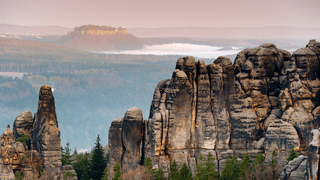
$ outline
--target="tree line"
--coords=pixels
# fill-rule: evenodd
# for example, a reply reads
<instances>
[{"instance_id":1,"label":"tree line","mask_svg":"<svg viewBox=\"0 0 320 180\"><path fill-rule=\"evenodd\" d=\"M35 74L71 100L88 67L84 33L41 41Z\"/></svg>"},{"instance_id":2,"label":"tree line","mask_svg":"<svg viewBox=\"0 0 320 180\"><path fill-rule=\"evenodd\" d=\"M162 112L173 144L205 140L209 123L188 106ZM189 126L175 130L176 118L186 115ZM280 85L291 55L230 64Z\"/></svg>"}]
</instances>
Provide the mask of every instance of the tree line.
<instances>
[{"instance_id":1,"label":"tree line","mask_svg":"<svg viewBox=\"0 0 320 180\"><path fill-rule=\"evenodd\" d=\"M78 153L76 149L74 149L73 153L71 153L71 149L69 147L69 143L67 143L65 147L61 147L62 158L61 161L63 165L72 165L73 169L76 171L78 179L81 180L89 180L93 179L94 180L101 179L102 175L107 163L109 154L104 152L103 146L102 146L100 138L98 134L94 147L90 153L87 152L83 153L84 152Z\"/></svg>"},{"instance_id":2,"label":"tree line","mask_svg":"<svg viewBox=\"0 0 320 180\"><path fill-rule=\"evenodd\" d=\"M124 174L121 170L121 165L118 161L113 168L114 174L113 180L139 179L152 180L212 180L275 180L280 178L280 174L283 168L278 162L278 152L273 151L270 160L266 160L263 154L259 153L255 159L250 159L248 152L241 160L235 155L232 157L227 157L224 168L220 171L217 170L215 159L211 153L208 153L205 157L201 153L198 159L195 171L193 175L185 162L179 169L177 162L173 160L170 166L168 177L166 177L162 167L153 168L151 157L147 157L144 161L143 165L134 170L130 170ZM95 146L90 153L78 153L76 148L72 154L67 142L66 147L61 148L63 165L72 165L77 174L79 180L108 180L108 178L110 171L107 166L107 163L109 159L109 154L104 152L99 135L98 135ZM297 153L292 149L287 159L286 165L292 160L298 157Z\"/></svg>"}]
</instances>

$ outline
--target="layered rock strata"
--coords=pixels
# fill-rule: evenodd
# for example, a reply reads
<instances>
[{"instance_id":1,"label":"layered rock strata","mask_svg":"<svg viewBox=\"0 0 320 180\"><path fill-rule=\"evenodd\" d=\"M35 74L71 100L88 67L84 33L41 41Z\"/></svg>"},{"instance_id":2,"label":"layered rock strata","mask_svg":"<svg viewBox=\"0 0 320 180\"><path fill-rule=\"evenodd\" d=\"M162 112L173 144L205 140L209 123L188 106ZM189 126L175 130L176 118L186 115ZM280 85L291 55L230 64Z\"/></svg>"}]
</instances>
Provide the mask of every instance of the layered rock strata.
<instances>
[{"instance_id":1,"label":"layered rock strata","mask_svg":"<svg viewBox=\"0 0 320 180\"><path fill-rule=\"evenodd\" d=\"M166 173L173 159L181 166L185 162L193 172L200 154L211 152L217 160L217 169L222 169L228 156L236 155L240 157L247 153L253 158L259 153L265 154L266 158L270 158L272 151L276 150L280 155L279 162L284 163L291 148L305 155L311 138L311 130L319 127L320 107L318 102L320 89L319 58L320 44L312 39L306 47L296 50L292 55L287 51L277 48L274 44L268 43L263 44L258 47L239 52L233 64L228 57L219 57L212 63L207 65L201 60L197 62L190 56L178 59L171 79L160 81L155 90L148 120L144 121L144 129L142 149L142 158L151 157L155 168L162 167ZM122 137L122 142L126 141L126 137ZM122 131L119 125L117 131Z\"/></svg>"}]
</instances>

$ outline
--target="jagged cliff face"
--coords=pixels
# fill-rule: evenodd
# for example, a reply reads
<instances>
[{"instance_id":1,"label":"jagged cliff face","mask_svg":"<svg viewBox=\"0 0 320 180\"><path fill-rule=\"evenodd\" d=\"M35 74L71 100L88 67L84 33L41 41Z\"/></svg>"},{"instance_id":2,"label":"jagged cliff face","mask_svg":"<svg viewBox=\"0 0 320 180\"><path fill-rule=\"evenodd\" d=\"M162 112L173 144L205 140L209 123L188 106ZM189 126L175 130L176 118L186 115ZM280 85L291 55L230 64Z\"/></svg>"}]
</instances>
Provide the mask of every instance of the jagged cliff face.
<instances>
[{"instance_id":1,"label":"jagged cliff face","mask_svg":"<svg viewBox=\"0 0 320 180\"><path fill-rule=\"evenodd\" d=\"M141 159L150 156L153 160L154 167L162 167L166 173L173 159L180 165L187 163L193 172L195 165L200 154L212 153L217 160L218 169L223 169L226 158L235 154L240 157L246 152L253 158L259 153L265 153L267 159L273 150L277 150L284 159L278 159L283 162L292 148L298 151L305 152L311 139L311 130L319 127L320 106L318 106L320 88L319 71L320 44L312 39L307 47L296 50L292 55L288 52L277 48L274 44L266 43L254 49L245 49L238 54L233 65L229 58L219 57L211 64L207 65L201 60L197 62L190 56L178 59L171 80L162 80L155 89L148 120L144 122L144 130ZM113 122L109 132L109 142L112 141L113 127L117 122ZM111 157L116 152L111 149L110 153ZM117 131L122 131L119 124ZM125 137L121 137L124 142Z\"/></svg>"}]
</instances>

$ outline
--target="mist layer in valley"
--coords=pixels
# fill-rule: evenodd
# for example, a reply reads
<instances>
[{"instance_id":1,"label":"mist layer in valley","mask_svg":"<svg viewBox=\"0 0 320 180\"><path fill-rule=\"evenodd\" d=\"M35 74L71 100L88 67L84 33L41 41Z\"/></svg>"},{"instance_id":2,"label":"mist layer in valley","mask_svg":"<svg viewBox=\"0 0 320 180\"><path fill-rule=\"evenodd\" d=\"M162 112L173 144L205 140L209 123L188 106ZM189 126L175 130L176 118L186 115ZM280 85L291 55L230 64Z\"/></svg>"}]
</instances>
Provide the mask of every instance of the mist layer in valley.
<instances>
[{"instance_id":1,"label":"mist layer in valley","mask_svg":"<svg viewBox=\"0 0 320 180\"><path fill-rule=\"evenodd\" d=\"M237 54L238 52L242 50L242 47L227 47L227 48L205 45L192 44L182 43L169 43L171 44L151 45L146 45L141 49L136 50L114 51L96 51L96 53L115 54L123 54L142 55L146 55L150 54L155 55L175 55L188 56L186 55L194 56L200 58L216 58L223 55Z\"/></svg>"}]
</instances>

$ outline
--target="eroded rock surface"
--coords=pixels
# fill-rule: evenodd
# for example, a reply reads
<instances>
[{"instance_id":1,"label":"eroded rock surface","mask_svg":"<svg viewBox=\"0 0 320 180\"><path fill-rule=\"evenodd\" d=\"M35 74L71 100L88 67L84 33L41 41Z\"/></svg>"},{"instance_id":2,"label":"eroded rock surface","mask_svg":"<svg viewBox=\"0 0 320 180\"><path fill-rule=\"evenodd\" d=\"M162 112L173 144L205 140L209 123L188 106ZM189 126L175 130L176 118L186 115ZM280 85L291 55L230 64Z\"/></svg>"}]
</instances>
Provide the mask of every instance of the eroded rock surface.
<instances>
[{"instance_id":1,"label":"eroded rock surface","mask_svg":"<svg viewBox=\"0 0 320 180\"><path fill-rule=\"evenodd\" d=\"M137 107L133 107L128 109L125 114L123 118L118 118L112 121L111 126L109 130L109 160L107 165L109 169L113 169L114 165L118 162L121 163L123 172L126 172L131 169L136 169L141 162L141 157L140 150L141 144L143 140L144 126L143 118L141 109ZM109 178L111 178L115 175L113 173L109 173Z\"/></svg>"},{"instance_id":2,"label":"eroded rock surface","mask_svg":"<svg viewBox=\"0 0 320 180\"><path fill-rule=\"evenodd\" d=\"M30 111L24 111L15 119L13 127L13 134L11 131L9 125L5 133L0 138L1 142L0 167L0 179L14 179L14 175L12 170L19 171L25 180L42 179L57 179L55 180L63 179L63 175L66 171L70 171L73 175L72 179L77 179L76 173L71 166L62 166L61 159L61 147L60 132L56 115L54 99L50 85L44 85L40 88L38 109L33 119ZM19 138L25 134L29 136L29 140L25 142L14 142Z\"/></svg>"},{"instance_id":3,"label":"eroded rock surface","mask_svg":"<svg viewBox=\"0 0 320 180\"><path fill-rule=\"evenodd\" d=\"M171 163L174 159L180 167L185 162L193 172L200 153L206 154L211 151L217 162L217 169L222 169L228 156L236 155L240 157L244 154L249 153L250 157L254 157L259 153L264 153L266 158L270 158L273 150L278 151L280 164L284 164L291 148L304 154L311 139L310 134L311 130L320 126L320 106L318 106L320 85L319 62L318 56L320 51L318 42L311 40L306 48L297 49L292 55L287 51L277 48L274 44L266 43L251 49L246 49L238 53L234 63L227 57L218 57L213 63L206 65L203 60L196 61L193 57L189 56L178 59L171 79L161 81L155 89L149 115L149 119L141 123L143 129L142 160L149 156L152 160L154 168L161 167L167 174ZM128 140L141 143L137 135L141 132L140 128L136 128L130 137L123 134L122 141L123 145ZM109 132L114 131L114 139L119 139L117 133L121 131L120 124L116 134L113 124ZM126 151L121 160L125 164ZM126 149L135 148L124 145ZM126 132L122 126L122 132Z\"/></svg>"},{"instance_id":4,"label":"eroded rock surface","mask_svg":"<svg viewBox=\"0 0 320 180\"><path fill-rule=\"evenodd\" d=\"M108 139L109 149L109 160L107 165L109 169L112 170L114 166L117 162L121 163L122 162L122 158L124 151L123 147L122 134L123 118L121 117L112 121L109 131ZM113 177L114 176L114 172L112 171L110 171L109 178L109 179Z\"/></svg>"},{"instance_id":5,"label":"eroded rock surface","mask_svg":"<svg viewBox=\"0 0 320 180\"><path fill-rule=\"evenodd\" d=\"M298 180L307 179L306 165L307 161L307 157L302 155L300 155L300 156L289 162L288 165L285 166L283 171L281 174L281 180Z\"/></svg>"},{"instance_id":6,"label":"eroded rock surface","mask_svg":"<svg viewBox=\"0 0 320 180\"><path fill-rule=\"evenodd\" d=\"M318 129L314 129L311 133L312 137L312 140L308 146L308 152L307 157L308 155L307 162L308 178L314 180L319 179L319 169L320 151L320 132Z\"/></svg>"},{"instance_id":7,"label":"eroded rock surface","mask_svg":"<svg viewBox=\"0 0 320 180\"><path fill-rule=\"evenodd\" d=\"M24 111L19 115L18 115L14 122L13 127L13 135L15 140L20 137L24 135L25 134L29 136L30 139L31 135L31 134L33 126L33 120L32 113L29 111ZM29 139L26 143L30 149L30 141Z\"/></svg>"},{"instance_id":8,"label":"eroded rock surface","mask_svg":"<svg viewBox=\"0 0 320 180\"><path fill-rule=\"evenodd\" d=\"M0 178L6 180L12 180L15 178L14 175L12 167L12 162L14 158L16 155L15 148L13 147L14 143L12 132L10 129L10 125L8 125L6 130L0 137L1 146L0 163Z\"/></svg>"},{"instance_id":9,"label":"eroded rock surface","mask_svg":"<svg viewBox=\"0 0 320 180\"><path fill-rule=\"evenodd\" d=\"M122 170L125 172L129 170L129 169L133 169L137 168L140 162L140 145L142 141L143 137L143 120L142 111L141 109L136 107L132 107L126 111L125 115L123 119L122 130L122 135L123 139L122 140L124 148L124 152L122 160Z\"/></svg>"},{"instance_id":10,"label":"eroded rock surface","mask_svg":"<svg viewBox=\"0 0 320 180\"><path fill-rule=\"evenodd\" d=\"M55 104L54 99L50 85L43 85L40 89L39 93L39 97L38 110L35 114L35 118L33 126L32 136L33 142L33 149L38 151L42 157L46 172L48 173L49 178L52 177L60 172L60 167L62 166L61 159L62 158L61 153L61 145L60 132L57 119L55 108Z\"/></svg>"},{"instance_id":11,"label":"eroded rock surface","mask_svg":"<svg viewBox=\"0 0 320 180\"><path fill-rule=\"evenodd\" d=\"M269 124L267 131L265 136L264 145L265 150L273 151L274 150L282 150L280 151L294 149L295 151L299 151L300 146L300 142L298 134L293 125L287 122L285 122L279 119L277 119Z\"/></svg>"}]
</instances>

